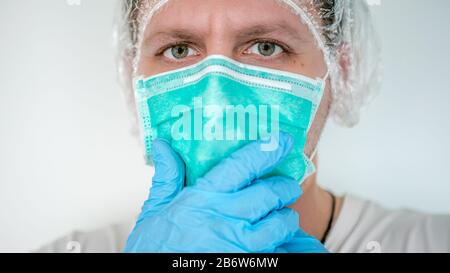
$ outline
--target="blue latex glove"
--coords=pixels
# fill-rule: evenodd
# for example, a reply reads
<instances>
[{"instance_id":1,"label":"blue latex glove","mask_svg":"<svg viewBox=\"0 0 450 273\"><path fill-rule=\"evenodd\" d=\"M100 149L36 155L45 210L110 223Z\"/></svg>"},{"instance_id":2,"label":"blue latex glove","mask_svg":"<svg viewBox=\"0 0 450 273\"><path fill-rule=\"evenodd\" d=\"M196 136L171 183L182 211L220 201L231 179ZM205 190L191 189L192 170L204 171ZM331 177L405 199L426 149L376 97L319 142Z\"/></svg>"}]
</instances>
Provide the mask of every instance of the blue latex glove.
<instances>
[{"instance_id":1,"label":"blue latex glove","mask_svg":"<svg viewBox=\"0 0 450 273\"><path fill-rule=\"evenodd\" d=\"M314 237L309 235L299 228L292 240L288 242L277 248L275 252L282 253L328 253L328 251L321 243L321 242Z\"/></svg>"},{"instance_id":2,"label":"blue latex glove","mask_svg":"<svg viewBox=\"0 0 450 273\"><path fill-rule=\"evenodd\" d=\"M222 161L202 178L198 179L195 186L183 188L185 173L184 164L178 155L174 152L166 141L158 139L154 141L152 149L155 166L155 173L149 198L144 204L136 224L127 241L125 252L300 252L325 252L325 248L315 239L300 230L298 215L295 210L285 207L295 202L302 193L297 181L287 177L274 177L259 179L270 171L288 155L293 146L293 140L288 134L280 134L278 149L271 151L261 151L261 142L254 142L244 147Z\"/></svg>"}]
</instances>

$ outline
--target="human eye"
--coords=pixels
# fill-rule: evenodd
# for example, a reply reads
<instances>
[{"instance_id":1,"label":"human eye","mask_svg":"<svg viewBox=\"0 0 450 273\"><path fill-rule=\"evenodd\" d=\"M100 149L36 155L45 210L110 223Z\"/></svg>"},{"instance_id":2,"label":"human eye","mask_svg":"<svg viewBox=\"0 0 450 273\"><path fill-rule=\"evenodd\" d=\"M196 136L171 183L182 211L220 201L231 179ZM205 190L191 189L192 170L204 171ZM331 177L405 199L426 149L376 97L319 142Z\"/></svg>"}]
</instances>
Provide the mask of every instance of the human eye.
<instances>
[{"instance_id":1,"label":"human eye","mask_svg":"<svg viewBox=\"0 0 450 273\"><path fill-rule=\"evenodd\" d=\"M179 61L184 59L188 57L194 56L198 54L196 50L191 47L187 44L178 44L170 46L163 51L163 56L171 60L175 61Z\"/></svg>"},{"instance_id":2,"label":"human eye","mask_svg":"<svg viewBox=\"0 0 450 273\"><path fill-rule=\"evenodd\" d=\"M285 49L280 45L275 42L269 41L258 41L254 43L253 43L251 47L246 50L246 54L253 54L258 55L264 57L274 57L281 54L285 52Z\"/></svg>"}]
</instances>

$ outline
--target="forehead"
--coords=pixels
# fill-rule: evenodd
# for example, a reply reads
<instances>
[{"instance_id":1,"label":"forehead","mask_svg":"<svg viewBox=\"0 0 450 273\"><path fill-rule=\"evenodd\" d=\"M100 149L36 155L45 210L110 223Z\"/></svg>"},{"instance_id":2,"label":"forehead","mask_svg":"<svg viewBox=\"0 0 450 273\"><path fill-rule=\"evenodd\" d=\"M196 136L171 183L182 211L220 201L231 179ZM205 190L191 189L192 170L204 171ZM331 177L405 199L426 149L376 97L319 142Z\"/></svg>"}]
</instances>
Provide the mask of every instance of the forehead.
<instances>
[{"instance_id":1,"label":"forehead","mask_svg":"<svg viewBox=\"0 0 450 273\"><path fill-rule=\"evenodd\" d=\"M149 21L144 21L145 37L160 32L167 32L171 30L180 30L184 29L195 30L206 34L220 29L239 32L243 29L262 27L269 28L280 28L292 32L305 32L309 29L292 10L281 4L279 0L173 0L169 1L152 16Z\"/></svg>"}]
</instances>

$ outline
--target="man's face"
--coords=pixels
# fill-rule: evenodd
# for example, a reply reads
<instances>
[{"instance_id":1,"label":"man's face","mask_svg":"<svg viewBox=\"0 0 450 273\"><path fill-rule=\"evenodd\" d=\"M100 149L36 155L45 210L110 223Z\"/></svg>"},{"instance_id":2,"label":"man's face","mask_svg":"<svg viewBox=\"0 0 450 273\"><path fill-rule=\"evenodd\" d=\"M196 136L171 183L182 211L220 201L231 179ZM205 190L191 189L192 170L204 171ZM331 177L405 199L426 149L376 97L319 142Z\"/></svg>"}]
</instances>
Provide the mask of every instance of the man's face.
<instances>
[{"instance_id":1,"label":"man's face","mask_svg":"<svg viewBox=\"0 0 450 273\"><path fill-rule=\"evenodd\" d=\"M223 55L243 63L276 69L301 74L313 78L323 78L327 70L323 55L308 27L289 9L281 5L275 0L172 0L165 6L149 21L144 34L138 68L138 74L146 76L150 76L180 68L196 63L208 56L214 54ZM327 117L331 98L329 81L327 83L325 93L314 122L309 132L305 152L309 156L315 147Z\"/></svg>"}]
</instances>

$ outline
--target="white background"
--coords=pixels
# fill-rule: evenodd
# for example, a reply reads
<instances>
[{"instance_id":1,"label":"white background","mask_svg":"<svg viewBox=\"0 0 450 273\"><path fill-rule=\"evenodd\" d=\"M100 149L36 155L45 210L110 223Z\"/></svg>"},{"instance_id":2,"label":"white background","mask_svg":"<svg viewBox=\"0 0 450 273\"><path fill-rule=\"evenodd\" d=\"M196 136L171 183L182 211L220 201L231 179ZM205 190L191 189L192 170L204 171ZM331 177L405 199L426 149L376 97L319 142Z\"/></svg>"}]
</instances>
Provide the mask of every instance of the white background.
<instances>
[{"instance_id":1,"label":"white background","mask_svg":"<svg viewBox=\"0 0 450 273\"><path fill-rule=\"evenodd\" d=\"M121 92L116 81L111 32L115 10L114 0L81 0L81 6L71 6L64 0L4 0L0 5L0 251L29 251L75 229L87 230L134 217L147 194L153 170L144 166L138 142L130 135L128 115ZM384 46L384 83L381 93L364 113L360 125L352 129L344 129L330 123L323 137L320 149L320 180L323 185L339 193L351 193L378 201L391 208L407 207L435 213L450 213L450 171L448 160L450 149L449 137L450 93L448 82L450 75L450 37L448 13L450 1L390 0L372 8Z\"/></svg>"}]
</instances>

